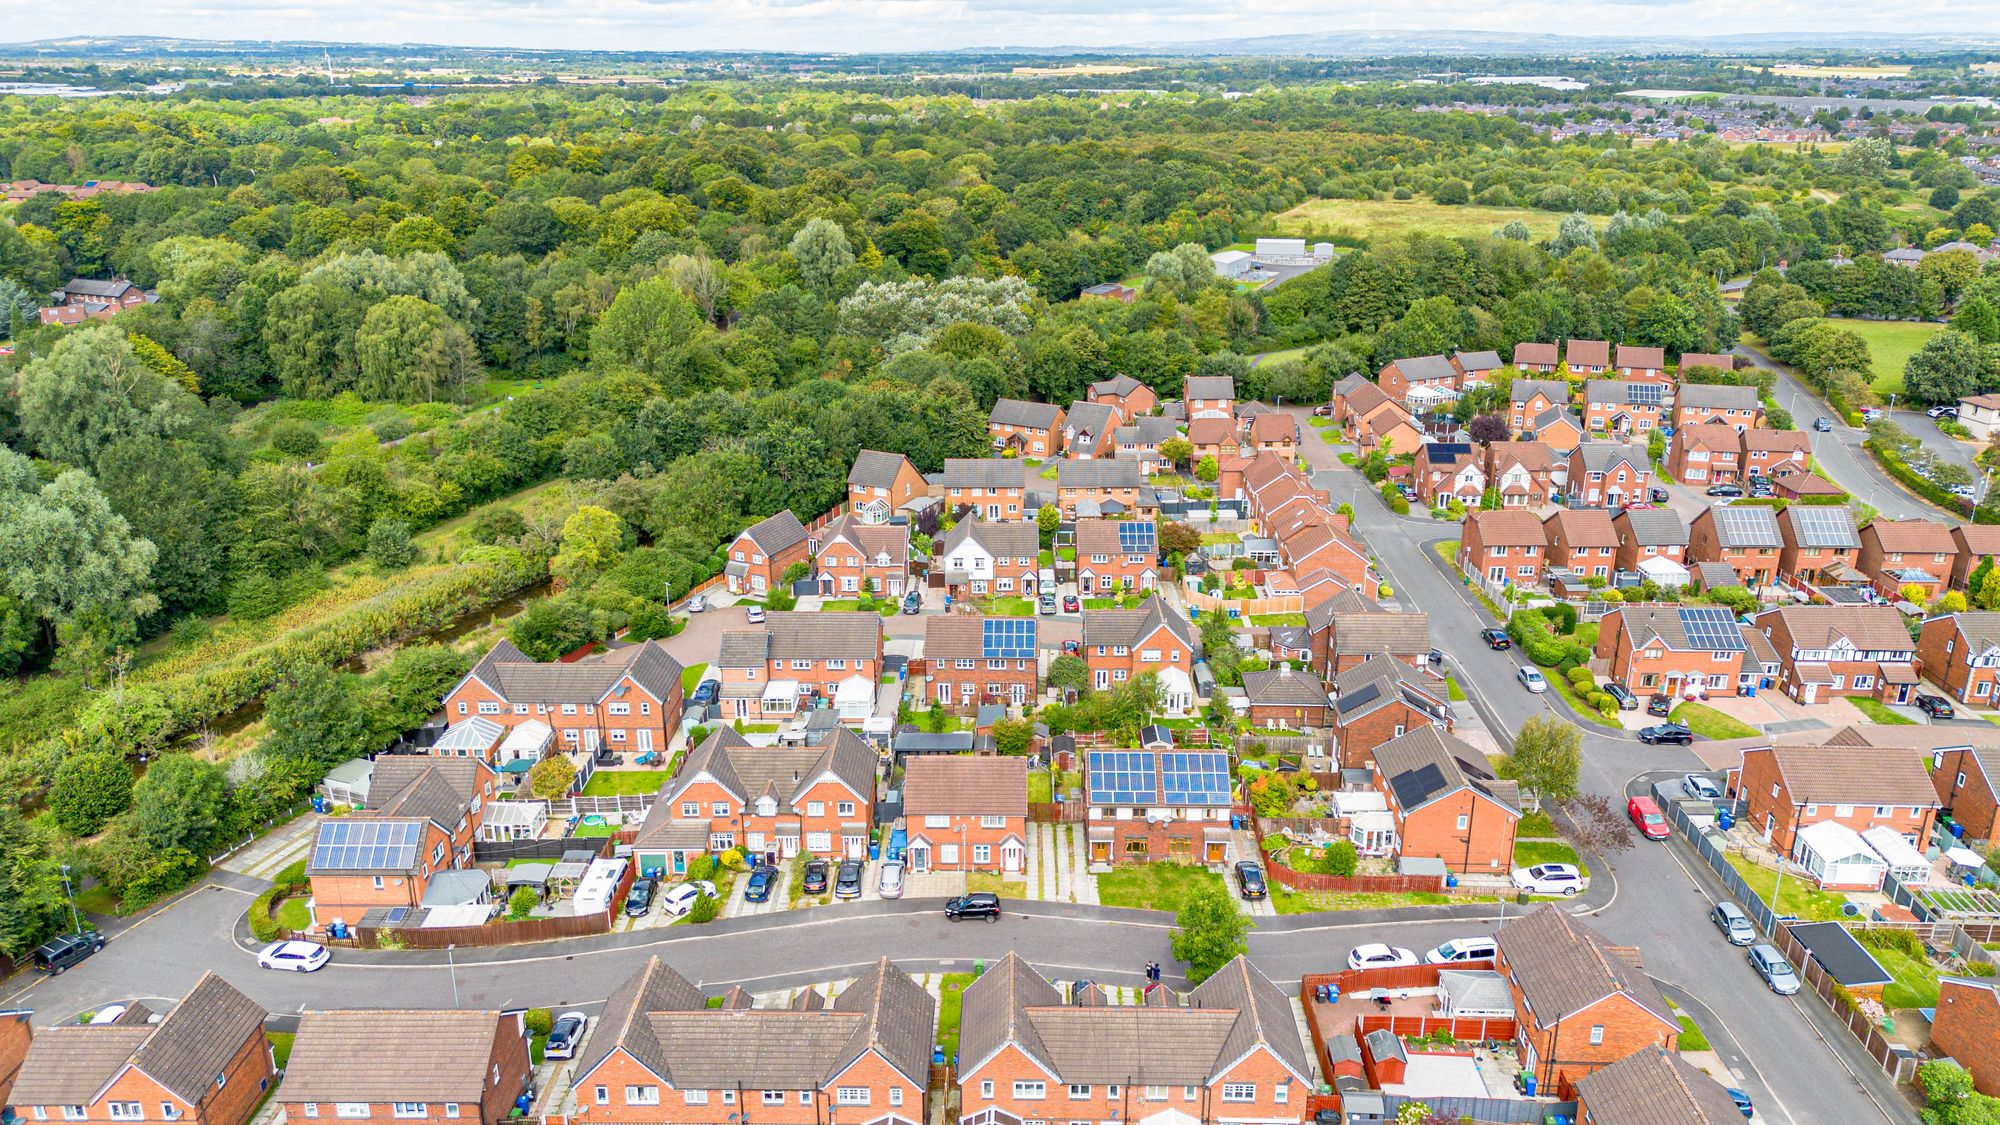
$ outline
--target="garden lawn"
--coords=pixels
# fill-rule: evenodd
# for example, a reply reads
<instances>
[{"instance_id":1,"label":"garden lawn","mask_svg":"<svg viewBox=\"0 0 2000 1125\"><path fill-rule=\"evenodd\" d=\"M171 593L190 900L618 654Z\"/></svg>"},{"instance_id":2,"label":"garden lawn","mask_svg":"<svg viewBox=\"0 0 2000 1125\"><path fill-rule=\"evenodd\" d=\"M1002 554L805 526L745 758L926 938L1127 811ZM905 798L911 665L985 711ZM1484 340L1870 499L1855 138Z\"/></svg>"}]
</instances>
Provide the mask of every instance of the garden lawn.
<instances>
[{"instance_id":1,"label":"garden lawn","mask_svg":"<svg viewBox=\"0 0 2000 1125\"><path fill-rule=\"evenodd\" d=\"M1677 1041L1679 1051L1705 1051L1710 1049L1710 1043L1691 1017L1683 1014L1679 1016L1681 1031Z\"/></svg>"},{"instance_id":2,"label":"garden lawn","mask_svg":"<svg viewBox=\"0 0 2000 1125\"><path fill-rule=\"evenodd\" d=\"M1046 770L1032 770L1027 775L1027 800L1031 803L1051 803L1053 799L1051 774Z\"/></svg>"},{"instance_id":3,"label":"garden lawn","mask_svg":"<svg viewBox=\"0 0 2000 1125\"><path fill-rule=\"evenodd\" d=\"M292 932L303 932L311 928L311 919L307 896L300 894L286 898L280 905L275 916L279 925Z\"/></svg>"},{"instance_id":4,"label":"garden lawn","mask_svg":"<svg viewBox=\"0 0 2000 1125\"><path fill-rule=\"evenodd\" d=\"M1527 224L1534 239L1547 240L1555 234L1562 218L1556 213L1523 208L1442 205L1426 198L1406 200L1374 200L1310 199L1275 217L1273 233L1283 236L1319 238L1340 234L1373 241L1394 238L1417 231L1448 238L1463 236L1482 237L1517 219Z\"/></svg>"},{"instance_id":5,"label":"garden lawn","mask_svg":"<svg viewBox=\"0 0 2000 1125\"><path fill-rule=\"evenodd\" d=\"M1184 897L1194 890L1208 886L1224 889L1222 876L1198 865L1161 862L1117 867L1097 877L1101 905L1169 911L1177 911Z\"/></svg>"},{"instance_id":6,"label":"garden lawn","mask_svg":"<svg viewBox=\"0 0 2000 1125\"><path fill-rule=\"evenodd\" d=\"M1771 902L1778 879L1777 870L1757 865L1739 854L1731 853L1726 858L1750 888L1767 904L1781 914L1791 914L1808 921L1828 921L1841 919L1840 907L1847 902L1845 895L1815 889L1801 877L1789 874L1784 879L1779 903Z\"/></svg>"},{"instance_id":7,"label":"garden lawn","mask_svg":"<svg viewBox=\"0 0 2000 1125\"><path fill-rule=\"evenodd\" d=\"M266 1031L266 1037L271 1046L275 1067L282 1072L287 1064L295 1042L296 1033L272 1032Z\"/></svg>"},{"instance_id":8,"label":"garden lawn","mask_svg":"<svg viewBox=\"0 0 2000 1125\"><path fill-rule=\"evenodd\" d=\"M1551 840L1517 840L1514 851L1514 861L1517 866L1525 867L1546 863L1566 863L1575 865L1587 877L1589 873L1588 869L1571 846L1564 842Z\"/></svg>"},{"instance_id":9,"label":"garden lawn","mask_svg":"<svg viewBox=\"0 0 2000 1125\"><path fill-rule=\"evenodd\" d=\"M1018 597L995 597L987 601L983 608L987 614L999 616L1015 616L1019 617L1034 616L1035 606L1031 600Z\"/></svg>"},{"instance_id":10,"label":"garden lawn","mask_svg":"<svg viewBox=\"0 0 2000 1125\"><path fill-rule=\"evenodd\" d=\"M1249 618L1251 625L1264 627L1275 626L1306 626L1305 614L1301 613L1273 613L1269 614L1253 615Z\"/></svg>"},{"instance_id":11,"label":"garden lawn","mask_svg":"<svg viewBox=\"0 0 2000 1125\"><path fill-rule=\"evenodd\" d=\"M593 773L582 792L582 796L595 797L646 794L656 792L668 775L666 771L657 769L617 770L604 769Z\"/></svg>"},{"instance_id":12,"label":"garden lawn","mask_svg":"<svg viewBox=\"0 0 2000 1125\"><path fill-rule=\"evenodd\" d=\"M1755 737L1760 733L1757 729L1715 709L1695 702L1684 702L1674 708L1669 715L1669 720L1686 725L1696 735L1717 740Z\"/></svg>"},{"instance_id":13,"label":"garden lawn","mask_svg":"<svg viewBox=\"0 0 2000 1125\"><path fill-rule=\"evenodd\" d=\"M1873 699L1861 697L1848 697L1848 701L1871 722L1882 725L1916 725L1914 720L1895 711L1885 704Z\"/></svg>"},{"instance_id":14,"label":"garden lawn","mask_svg":"<svg viewBox=\"0 0 2000 1125\"><path fill-rule=\"evenodd\" d=\"M959 1045L963 990L978 978L972 973L947 973L940 980L939 1029L938 1040L948 1060L955 1059Z\"/></svg>"},{"instance_id":15,"label":"garden lawn","mask_svg":"<svg viewBox=\"0 0 2000 1125\"><path fill-rule=\"evenodd\" d=\"M682 675L682 685L684 694L691 694L699 684L709 664L703 663L698 663L685 668Z\"/></svg>"},{"instance_id":16,"label":"garden lawn","mask_svg":"<svg viewBox=\"0 0 2000 1125\"><path fill-rule=\"evenodd\" d=\"M1880 394L1903 393L1903 373L1907 361L1927 340L1946 326L1938 323L1870 320L1833 318L1830 323L1858 334L1868 343L1872 367L1871 383Z\"/></svg>"}]
</instances>

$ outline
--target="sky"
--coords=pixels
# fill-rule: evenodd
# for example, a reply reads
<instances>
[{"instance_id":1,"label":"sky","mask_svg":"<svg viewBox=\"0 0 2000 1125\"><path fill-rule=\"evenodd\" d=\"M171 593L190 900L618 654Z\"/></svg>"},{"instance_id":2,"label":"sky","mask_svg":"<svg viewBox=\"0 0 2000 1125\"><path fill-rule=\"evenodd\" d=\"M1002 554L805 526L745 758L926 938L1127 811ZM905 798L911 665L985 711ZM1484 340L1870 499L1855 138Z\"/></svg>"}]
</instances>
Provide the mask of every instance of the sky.
<instances>
[{"instance_id":1,"label":"sky","mask_svg":"<svg viewBox=\"0 0 2000 1125\"><path fill-rule=\"evenodd\" d=\"M229 0L154 0L132 5L58 5L39 0L0 0L0 39L22 41L75 35L106 34L595 49L898 52L985 46L1110 46L1378 29L1460 29L1607 36L1839 31L1908 34L2000 28L2000 0L1756 0L1514 0L1497 4L1472 0L1230 0L746 0L278 0L244 4Z\"/></svg>"}]
</instances>

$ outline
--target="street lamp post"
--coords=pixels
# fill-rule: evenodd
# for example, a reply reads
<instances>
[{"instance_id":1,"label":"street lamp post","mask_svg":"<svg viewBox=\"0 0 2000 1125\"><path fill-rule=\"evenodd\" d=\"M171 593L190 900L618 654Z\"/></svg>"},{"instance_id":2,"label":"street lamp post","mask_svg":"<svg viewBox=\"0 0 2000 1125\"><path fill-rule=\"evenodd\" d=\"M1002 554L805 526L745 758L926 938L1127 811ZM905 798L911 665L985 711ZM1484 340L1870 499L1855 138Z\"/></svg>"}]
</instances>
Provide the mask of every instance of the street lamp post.
<instances>
[{"instance_id":1,"label":"street lamp post","mask_svg":"<svg viewBox=\"0 0 2000 1125\"><path fill-rule=\"evenodd\" d=\"M454 1000L454 1008L459 1007L459 995L455 972L455 944L447 944L448 964Z\"/></svg>"},{"instance_id":2,"label":"street lamp post","mask_svg":"<svg viewBox=\"0 0 2000 1125\"><path fill-rule=\"evenodd\" d=\"M66 899L72 915L73 928L75 932L81 933L83 929L77 909L74 902L72 885L70 879L71 869L70 865L64 864L60 867L61 876Z\"/></svg>"}]
</instances>

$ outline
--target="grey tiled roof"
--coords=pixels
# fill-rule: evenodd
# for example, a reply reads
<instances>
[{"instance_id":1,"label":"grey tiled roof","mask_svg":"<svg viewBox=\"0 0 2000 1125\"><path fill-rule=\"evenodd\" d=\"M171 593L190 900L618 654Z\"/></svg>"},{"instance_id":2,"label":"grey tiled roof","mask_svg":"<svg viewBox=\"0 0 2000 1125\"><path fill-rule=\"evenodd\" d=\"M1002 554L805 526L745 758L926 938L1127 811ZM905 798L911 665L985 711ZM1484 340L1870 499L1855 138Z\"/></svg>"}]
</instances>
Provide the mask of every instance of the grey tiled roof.
<instances>
[{"instance_id":1,"label":"grey tiled roof","mask_svg":"<svg viewBox=\"0 0 2000 1125\"><path fill-rule=\"evenodd\" d=\"M1045 430L1054 426L1061 408L1053 404L1000 397L995 403L989 415L989 423Z\"/></svg>"},{"instance_id":2,"label":"grey tiled roof","mask_svg":"<svg viewBox=\"0 0 2000 1125\"><path fill-rule=\"evenodd\" d=\"M787 611L767 613L765 629L768 636L767 657L776 660L844 658L849 659L878 659L881 652L881 619L873 613L821 613Z\"/></svg>"},{"instance_id":3,"label":"grey tiled roof","mask_svg":"<svg viewBox=\"0 0 2000 1125\"><path fill-rule=\"evenodd\" d=\"M942 475L942 483L948 488L1023 489L1027 484L1028 467L1024 461L1017 459L987 458L951 458L945 460Z\"/></svg>"},{"instance_id":4,"label":"grey tiled roof","mask_svg":"<svg viewBox=\"0 0 2000 1125\"><path fill-rule=\"evenodd\" d=\"M666 1052L647 1018L648 1013L705 1008L706 1001L701 991L656 956L649 957L644 965L609 996L580 1056L574 1079L579 1083L620 1047L656 1074L666 1079L670 1074Z\"/></svg>"},{"instance_id":5,"label":"grey tiled roof","mask_svg":"<svg viewBox=\"0 0 2000 1125\"><path fill-rule=\"evenodd\" d=\"M1404 377L1412 382L1455 381L1457 375L1448 358L1441 354L1396 359L1392 363Z\"/></svg>"},{"instance_id":6,"label":"grey tiled roof","mask_svg":"<svg viewBox=\"0 0 2000 1125\"><path fill-rule=\"evenodd\" d=\"M1646 472L1650 470L1650 462L1643 448L1612 442L1585 442L1577 447L1576 452L1581 455L1582 465L1586 471L1609 471L1622 461L1631 464L1637 471Z\"/></svg>"},{"instance_id":7,"label":"grey tiled roof","mask_svg":"<svg viewBox=\"0 0 2000 1125\"><path fill-rule=\"evenodd\" d=\"M1606 404L1662 406L1659 384L1614 380L1594 379L1586 382L1584 399L1587 403Z\"/></svg>"},{"instance_id":8,"label":"grey tiled roof","mask_svg":"<svg viewBox=\"0 0 2000 1125\"><path fill-rule=\"evenodd\" d=\"M1078 434L1088 432L1094 440L1108 436L1115 427L1117 411L1110 403L1101 402L1075 401L1068 406L1065 427L1067 431Z\"/></svg>"},{"instance_id":9,"label":"grey tiled roof","mask_svg":"<svg viewBox=\"0 0 2000 1125\"><path fill-rule=\"evenodd\" d=\"M893 484L901 468L908 460L903 454L863 449L857 453L847 478L847 483L854 486L888 488Z\"/></svg>"},{"instance_id":10,"label":"grey tiled roof","mask_svg":"<svg viewBox=\"0 0 2000 1125\"><path fill-rule=\"evenodd\" d=\"M1089 392L1102 396L1114 396L1122 398L1145 385L1131 376L1122 374L1108 379L1095 382L1090 385Z\"/></svg>"},{"instance_id":11,"label":"grey tiled roof","mask_svg":"<svg viewBox=\"0 0 2000 1125\"><path fill-rule=\"evenodd\" d=\"M571 663L533 661L506 639L495 644L469 674L512 703L596 703L627 673L658 700L666 701L679 686L682 667L657 640L615 649Z\"/></svg>"},{"instance_id":12,"label":"grey tiled roof","mask_svg":"<svg viewBox=\"0 0 2000 1125\"><path fill-rule=\"evenodd\" d=\"M786 508L747 528L743 533L761 548L767 556L773 556L798 544L806 538L806 529L796 515Z\"/></svg>"},{"instance_id":13,"label":"grey tiled roof","mask_svg":"<svg viewBox=\"0 0 2000 1125\"><path fill-rule=\"evenodd\" d=\"M1526 403L1539 393L1553 404L1561 405L1568 402L1570 395L1570 384L1563 380L1517 379L1512 382L1509 401L1517 403Z\"/></svg>"},{"instance_id":14,"label":"grey tiled roof","mask_svg":"<svg viewBox=\"0 0 2000 1125\"><path fill-rule=\"evenodd\" d=\"M703 774L747 804L767 795L775 800L781 813L795 812L794 802L816 783L819 778L829 773L843 781L864 803L873 796L875 755L859 737L844 727L836 729L832 737L816 745L753 747L730 727L720 727L687 754L677 772L648 811L634 842L647 844L678 819L678 796Z\"/></svg>"},{"instance_id":15,"label":"grey tiled roof","mask_svg":"<svg viewBox=\"0 0 2000 1125\"><path fill-rule=\"evenodd\" d=\"M377 757L370 784L368 809L384 816L430 819L449 830L478 794L482 781L494 778L494 772L482 759L474 757L442 757L413 754L384 754Z\"/></svg>"},{"instance_id":16,"label":"grey tiled roof","mask_svg":"<svg viewBox=\"0 0 2000 1125\"><path fill-rule=\"evenodd\" d=\"M968 539L973 540L994 557L1021 558L1037 556L1040 548L1039 531L1034 523L1026 520L985 520L967 517L954 525L937 553L939 558L947 556Z\"/></svg>"},{"instance_id":17,"label":"grey tiled roof","mask_svg":"<svg viewBox=\"0 0 2000 1125\"><path fill-rule=\"evenodd\" d=\"M1577 1085L1590 1121L1604 1125L1740 1125L1743 1115L1721 1084L1679 1056L1653 1045L1586 1076Z\"/></svg>"},{"instance_id":18,"label":"grey tiled roof","mask_svg":"<svg viewBox=\"0 0 2000 1125\"><path fill-rule=\"evenodd\" d=\"M479 1103L486 1087L488 1066L500 1021L515 1022L518 1018L495 1010L369 1010L310 1011L301 1017L295 1044L285 1071L282 1099L287 1102L440 1102Z\"/></svg>"},{"instance_id":19,"label":"grey tiled roof","mask_svg":"<svg viewBox=\"0 0 2000 1125\"><path fill-rule=\"evenodd\" d=\"M1235 399L1236 393L1233 378L1229 376L1190 376L1185 383L1185 397L1189 399Z\"/></svg>"},{"instance_id":20,"label":"grey tiled roof","mask_svg":"<svg viewBox=\"0 0 2000 1125\"><path fill-rule=\"evenodd\" d=\"M1471 787L1513 811L1519 811L1519 792L1515 783L1495 779L1484 757L1477 749L1433 726L1420 726L1373 749L1376 765L1392 791L1404 817L1443 796Z\"/></svg>"},{"instance_id":21,"label":"grey tiled roof","mask_svg":"<svg viewBox=\"0 0 2000 1125\"><path fill-rule=\"evenodd\" d=\"M1688 544L1689 532L1688 526L1679 514L1670 508L1626 509L1614 518L1614 523L1622 521L1629 529L1636 544L1640 546L1684 546Z\"/></svg>"},{"instance_id":22,"label":"grey tiled roof","mask_svg":"<svg viewBox=\"0 0 2000 1125\"><path fill-rule=\"evenodd\" d=\"M1135 646L1162 626L1188 646L1193 647L1194 637L1187 621L1165 604L1160 596L1146 598L1142 606L1131 609L1085 610L1082 617L1083 645Z\"/></svg>"},{"instance_id":23,"label":"grey tiled roof","mask_svg":"<svg viewBox=\"0 0 2000 1125\"><path fill-rule=\"evenodd\" d=\"M1314 673L1298 672L1287 666L1277 669L1242 673L1242 685L1246 697L1252 706L1278 706L1304 708L1328 706L1328 698L1323 684Z\"/></svg>"},{"instance_id":24,"label":"grey tiled roof","mask_svg":"<svg viewBox=\"0 0 2000 1125\"><path fill-rule=\"evenodd\" d=\"M1671 1027L1679 1026L1674 1014L1648 976L1612 946L1603 936L1565 911L1551 904L1503 924L1495 935L1514 982L1526 998L1536 1023L1543 1028L1621 991Z\"/></svg>"},{"instance_id":25,"label":"grey tiled roof","mask_svg":"<svg viewBox=\"0 0 2000 1125\"><path fill-rule=\"evenodd\" d=\"M1456 352L1454 357L1460 367L1468 372L1493 370L1503 366L1496 351L1487 350L1470 352Z\"/></svg>"},{"instance_id":26,"label":"grey tiled roof","mask_svg":"<svg viewBox=\"0 0 2000 1125\"><path fill-rule=\"evenodd\" d=\"M1058 489L1073 488L1136 488L1145 484L1145 478L1140 466L1135 460L1101 459L1059 461L1057 472L1057 485Z\"/></svg>"},{"instance_id":27,"label":"grey tiled roof","mask_svg":"<svg viewBox=\"0 0 2000 1125\"><path fill-rule=\"evenodd\" d=\"M1749 386L1721 384L1689 384L1680 387L1677 393L1677 404L1684 407L1754 409L1760 404L1757 388Z\"/></svg>"},{"instance_id":28,"label":"grey tiled roof","mask_svg":"<svg viewBox=\"0 0 2000 1125\"><path fill-rule=\"evenodd\" d=\"M1128 425L1117 427L1113 432L1114 441L1120 445L1135 444L1141 445L1150 444L1156 445L1180 435L1179 427L1172 419L1162 416L1145 416Z\"/></svg>"},{"instance_id":29,"label":"grey tiled roof","mask_svg":"<svg viewBox=\"0 0 2000 1125\"><path fill-rule=\"evenodd\" d=\"M1431 646L1427 613L1338 613L1333 620L1334 644L1332 651L1337 655L1388 653L1394 655L1427 654Z\"/></svg>"}]
</instances>

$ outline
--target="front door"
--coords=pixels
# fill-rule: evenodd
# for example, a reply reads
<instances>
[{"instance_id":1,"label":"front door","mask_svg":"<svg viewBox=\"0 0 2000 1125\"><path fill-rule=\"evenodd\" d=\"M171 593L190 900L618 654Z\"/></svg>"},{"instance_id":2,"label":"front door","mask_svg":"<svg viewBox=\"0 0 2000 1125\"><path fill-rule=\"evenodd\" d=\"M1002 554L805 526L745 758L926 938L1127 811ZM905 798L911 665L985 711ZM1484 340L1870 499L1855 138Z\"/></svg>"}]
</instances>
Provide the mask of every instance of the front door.
<instances>
[{"instance_id":1,"label":"front door","mask_svg":"<svg viewBox=\"0 0 2000 1125\"><path fill-rule=\"evenodd\" d=\"M1095 863L1110 863L1111 853L1110 841L1102 840L1092 840L1090 844L1091 861Z\"/></svg>"},{"instance_id":2,"label":"front door","mask_svg":"<svg viewBox=\"0 0 2000 1125\"><path fill-rule=\"evenodd\" d=\"M1018 844L1010 843L1002 848L1003 867L1006 872L1017 872L1021 870L1024 864L1024 851Z\"/></svg>"},{"instance_id":3,"label":"front door","mask_svg":"<svg viewBox=\"0 0 2000 1125\"><path fill-rule=\"evenodd\" d=\"M910 869L913 874L919 874L928 872L930 865L930 856L928 846L921 843L910 845L908 852Z\"/></svg>"}]
</instances>

